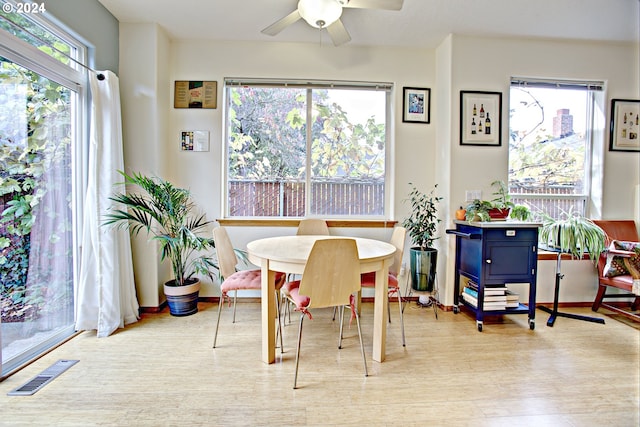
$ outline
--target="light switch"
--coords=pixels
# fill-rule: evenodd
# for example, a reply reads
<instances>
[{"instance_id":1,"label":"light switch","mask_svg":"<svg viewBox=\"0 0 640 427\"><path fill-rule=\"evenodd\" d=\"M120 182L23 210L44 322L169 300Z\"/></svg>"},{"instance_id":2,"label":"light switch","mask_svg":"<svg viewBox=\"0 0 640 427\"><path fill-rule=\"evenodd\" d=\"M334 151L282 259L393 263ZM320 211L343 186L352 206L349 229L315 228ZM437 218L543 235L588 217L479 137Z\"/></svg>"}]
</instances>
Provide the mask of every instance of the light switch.
<instances>
[{"instance_id":1,"label":"light switch","mask_svg":"<svg viewBox=\"0 0 640 427\"><path fill-rule=\"evenodd\" d=\"M466 198L466 201L470 202L476 199L481 199L482 196L480 195L482 194L481 190L466 190L465 194Z\"/></svg>"}]
</instances>

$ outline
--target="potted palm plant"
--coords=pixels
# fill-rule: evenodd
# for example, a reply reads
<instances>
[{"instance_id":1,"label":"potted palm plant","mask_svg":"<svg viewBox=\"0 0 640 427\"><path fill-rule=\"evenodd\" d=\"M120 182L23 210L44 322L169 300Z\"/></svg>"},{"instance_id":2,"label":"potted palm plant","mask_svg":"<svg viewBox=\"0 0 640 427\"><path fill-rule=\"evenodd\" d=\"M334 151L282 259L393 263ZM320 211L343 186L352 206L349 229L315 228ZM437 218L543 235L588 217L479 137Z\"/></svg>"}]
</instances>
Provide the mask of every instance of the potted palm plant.
<instances>
[{"instance_id":1,"label":"potted palm plant","mask_svg":"<svg viewBox=\"0 0 640 427\"><path fill-rule=\"evenodd\" d=\"M555 219L545 214L543 220L543 224L539 232L539 237L540 245L555 250L570 254L573 258L582 259L585 253L588 254L594 265L597 264L599 256L605 249L606 235L603 230L589 219L574 213L571 208L568 213L563 211L559 219Z\"/></svg>"},{"instance_id":2,"label":"potted palm plant","mask_svg":"<svg viewBox=\"0 0 640 427\"><path fill-rule=\"evenodd\" d=\"M437 224L441 221L437 216L437 204L443 199L434 194L437 187L437 183L429 194L420 192L413 184L409 183L413 187L408 197L411 204L411 214L403 221L403 225L407 230L412 241L415 246L410 248L410 268L412 280L412 288L417 291L433 292L434 288L437 262L437 249L433 248L433 242L437 239L436 234Z\"/></svg>"},{"instance_id":3,"label":"potted palm plant","mask_svg":"<svg viewBox=\"0 0 640 427\"><path fill-rule=\"evenodd\" d=\"M109 198L122 208L114 207L105 216L103 224L127 228L134 236L143 230L160 246L161 262L168 258L171 263L173 278L164 284L164 290L171 314L175 316L184 316L196 313L200 286L200 281L195 274L210 275L212 269L216 268L213 259L207 254L202 252L215 247L213 239L201 235L211 222L206 220L204 214L195 212L195 205L188 190L176 187L171 183L156 177L150 177L137 173L128 174L120 171L125 180L124 184L138 186L142 191L135 193L118 193Z\"/></svg>"}]
</instances>

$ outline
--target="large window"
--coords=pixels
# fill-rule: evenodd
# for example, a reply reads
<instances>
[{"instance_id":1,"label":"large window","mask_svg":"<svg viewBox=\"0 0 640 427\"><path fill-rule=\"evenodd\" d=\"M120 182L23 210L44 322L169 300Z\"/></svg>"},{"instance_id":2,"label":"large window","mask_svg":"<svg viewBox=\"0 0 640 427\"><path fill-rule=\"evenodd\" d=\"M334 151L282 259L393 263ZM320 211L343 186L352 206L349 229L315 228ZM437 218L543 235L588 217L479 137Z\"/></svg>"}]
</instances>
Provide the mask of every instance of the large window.
<instances>
[{"instance_id":1,"label":"large window","mask_svg":"<svg viewBox=\"0 0 640 427\"><path fill-rule=\"evenodd\" d=\"M0 188L0 237L1 365L4 376L74 333L74 279L76 271L76 214L79 214L75 181L79 178L75 171L80 168L79 155L82 115L83 74L76 69L84 51L83 47L71 38L62 38L62 31L33 16L1 13L0 18Z\"/></svg>"},{"instance_id":2,"label":"large window","mask_svg":"<svg viewBox=\"0 0 640 427\"><path fill-rule=\"evenodd\" d=\"M355 84L312 82L248 82L229 79L225 81L227 128L227 198L226 215L232 217L298 217L311 216L383 218L387 212L387 158L389 126L390 84Z\"/></svg>"},{"instance_id":3,"label":"large window","mask_svg":"<svg viewBox=\"0 0 640 427\"><path fill-rule=\"evenodd\" d=\"M552 81L514 78L511 83L510 102L509 189L514 202L528 205L535 214L545 214L555 218L571 213L588 215L592 186L591 168L594 140L594 123L601 123L603 112L597 108L597 97L603 98L603 82L580 82Z\"/></svg>"}]
</instances>

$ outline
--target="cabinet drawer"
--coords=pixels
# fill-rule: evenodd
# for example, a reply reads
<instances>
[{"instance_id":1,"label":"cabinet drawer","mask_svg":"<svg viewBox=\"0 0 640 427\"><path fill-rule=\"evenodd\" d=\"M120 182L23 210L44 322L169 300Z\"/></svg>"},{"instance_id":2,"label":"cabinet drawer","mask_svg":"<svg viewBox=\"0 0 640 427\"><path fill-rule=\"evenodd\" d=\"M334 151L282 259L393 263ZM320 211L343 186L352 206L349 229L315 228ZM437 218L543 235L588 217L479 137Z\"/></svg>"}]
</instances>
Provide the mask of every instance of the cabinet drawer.
<instances>
[{"instance_id":1,"label":"cabinet drawer","mask_svg":"<svg viewBox=\"0 0 640 427\"><path fill-rule=\"evenodd\" d=\"M502 229L490 229L484 230L484 240L499 240L503 242L517 240L522 241L537 242L538 229L507 228Z\"/></svg>"}]
</instances>

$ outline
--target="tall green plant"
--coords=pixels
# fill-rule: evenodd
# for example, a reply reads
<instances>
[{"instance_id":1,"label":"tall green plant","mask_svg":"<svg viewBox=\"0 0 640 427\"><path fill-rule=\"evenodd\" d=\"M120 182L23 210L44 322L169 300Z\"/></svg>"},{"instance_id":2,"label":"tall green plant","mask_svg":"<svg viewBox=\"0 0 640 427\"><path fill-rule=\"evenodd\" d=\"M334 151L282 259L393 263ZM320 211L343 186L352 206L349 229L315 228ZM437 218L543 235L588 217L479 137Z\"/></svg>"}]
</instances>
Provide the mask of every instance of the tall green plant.
<instances>
[{"instance_id":1,"label":"tall green plant","mask_svg":"<svg viewBox=\"0 0 640 427\"><path fill-rule=\"evenodd\" d=\"M113 208L111 213L106 214L103 224L126 228L134 235L144 230L161 246L161 260L170 259L176 286L184 286L195 273L209 275L216 266L210 256L201 252L215 247L213 239L201 235L212 222L206 220L204 214L194 214L195 206L188 190L176 187L171 183L156 177L148 177L138 173L127 174L120 171L125 180L125 184L138 186L143 191L138 193L118 193L109 198L126 209Z\"/></svg>"},{"instance_id":2,"label":"tall green plant","mask_svg":"<svg viewBox=\"0 0 640 427\"><path fill-rule=\"evenodd\" d=\"M437 204L443 199L434 194L437 187L437 183L429 194L423 193L416 188L412 183L408 183L413 187L409 195L409 200L411 204L411 215L403 221L403 225L407 230L413 242L423 250L432 246L437 237L435 237L437 225L441 220L437 216Z\"/></svg>"}]
</instances>

